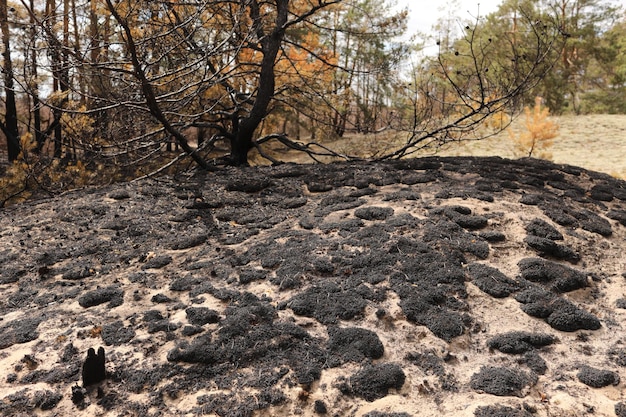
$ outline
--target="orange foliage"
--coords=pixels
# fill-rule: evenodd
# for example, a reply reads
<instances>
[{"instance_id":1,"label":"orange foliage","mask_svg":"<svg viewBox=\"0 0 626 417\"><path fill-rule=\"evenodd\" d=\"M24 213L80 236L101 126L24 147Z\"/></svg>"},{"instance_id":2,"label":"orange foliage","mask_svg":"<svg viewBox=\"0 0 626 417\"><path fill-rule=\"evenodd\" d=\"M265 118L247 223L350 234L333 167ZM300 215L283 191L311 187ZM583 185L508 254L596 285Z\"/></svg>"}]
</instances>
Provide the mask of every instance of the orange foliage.
<instances>
[{"instance_id":1,"label":"orange foliage","mask_svg":"<svg viewBox=\"0 0 626 417\"><path fill-rule=\"evenodd\" d=\"M526 131L515 134L509 130L509 137L513 140L516 152L519 156L530 157L536 157L544 159L551 159L551 154L546 150L553 145L553 139L558 136L558 125L549 119L549 109L542 106L542 97L535 97L535 104L533 108L526 106L524 110L525 116L525 122L524 124Z\"/></svg>"}]
</instances>

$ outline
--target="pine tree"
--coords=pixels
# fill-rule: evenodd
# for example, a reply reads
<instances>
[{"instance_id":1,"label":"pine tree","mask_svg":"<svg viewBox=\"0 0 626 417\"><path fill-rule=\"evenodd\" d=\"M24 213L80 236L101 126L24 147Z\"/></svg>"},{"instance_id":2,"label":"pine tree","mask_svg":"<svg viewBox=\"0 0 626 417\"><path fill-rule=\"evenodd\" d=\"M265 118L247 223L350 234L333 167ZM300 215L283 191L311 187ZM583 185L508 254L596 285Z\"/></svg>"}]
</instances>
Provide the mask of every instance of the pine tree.
<instances>
[{"instance_id":1,"label":"pine tree","mask_svg":"<svg viewBox=\"0 0 626 417\"><path fill-rule=\"evenodd\" d=\"M535 104L533 108L526 106L524 110L525 124L524 122L525 131L516 134L509 130L509 136L513 142L516 155L522 157L535 157L543 159L550 159L552 155L547 151L553 144L553 139L558 136L558 125L549 119L550 113L550 109L542 105L543 98L539 97L535 97Z\"/></svg>"}]
</instances>

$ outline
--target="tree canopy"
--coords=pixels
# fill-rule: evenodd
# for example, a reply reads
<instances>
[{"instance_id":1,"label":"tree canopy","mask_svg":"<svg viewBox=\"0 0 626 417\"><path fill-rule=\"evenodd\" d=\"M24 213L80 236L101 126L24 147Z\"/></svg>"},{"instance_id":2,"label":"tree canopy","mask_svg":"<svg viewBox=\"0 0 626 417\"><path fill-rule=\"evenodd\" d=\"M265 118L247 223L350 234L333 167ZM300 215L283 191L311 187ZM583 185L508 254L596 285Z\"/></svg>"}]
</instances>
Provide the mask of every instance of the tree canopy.
<instances>
[{"instance_id":1,"label":"tree canopy","mask_svg":"<svg viewBox=\"0 0 626 417\"><path fill-rule=\"evenodd\" d=\"M0 2L3 54L2 100L0 124L12 162L27 151L39 157L129 167L147 166L142 172L163 169L188 158L207 170L220 163L246 165L252 149L276 164L279 160L264 150L271 142L304 152L314 159L330 155L347 159L364 157L357 152L341 152L328 144L328 137L338 140L354 134L368 135L387 130L395 132L394 139L372 158L382 159L406 157L427 146L488 136L505 127L503 114L514 114L541 93L552 111L624 111L625 78L623 51L625 46L624 19L613 21L616 9L598 0L561 1L505 0L494 15L461 17L453 20L455 37L439 41L436 55L419 55L420 41L406 37L407 11L398 9L391 1L357 0L201 0L191 2L118 0L26 0ZM168 153L175 145L182 150L179 154Z\"/></svg>"}]
</instances>

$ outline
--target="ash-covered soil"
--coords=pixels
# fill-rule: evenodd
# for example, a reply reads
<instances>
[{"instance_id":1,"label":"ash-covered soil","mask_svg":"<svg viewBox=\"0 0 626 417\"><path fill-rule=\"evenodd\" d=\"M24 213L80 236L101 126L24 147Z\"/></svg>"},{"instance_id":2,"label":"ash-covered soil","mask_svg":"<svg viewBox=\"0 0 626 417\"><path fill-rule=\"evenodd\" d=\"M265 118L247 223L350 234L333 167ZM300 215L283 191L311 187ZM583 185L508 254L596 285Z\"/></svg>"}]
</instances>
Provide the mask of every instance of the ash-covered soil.
<instances>
[{"instance_id":1,"label":"ash-covered soil","mask_svg":"<svg viewBox=\"0 0 626 417\"><path fill-rule=\"evenodd\" d=\"M80 191L0 210L0 415L5 416L327 416L405 417L410 416L626 416L626 183L603 174L543 161L450 157L385 162L227 169L170 180L148 180Z\"/></svg>"}]
</instances>

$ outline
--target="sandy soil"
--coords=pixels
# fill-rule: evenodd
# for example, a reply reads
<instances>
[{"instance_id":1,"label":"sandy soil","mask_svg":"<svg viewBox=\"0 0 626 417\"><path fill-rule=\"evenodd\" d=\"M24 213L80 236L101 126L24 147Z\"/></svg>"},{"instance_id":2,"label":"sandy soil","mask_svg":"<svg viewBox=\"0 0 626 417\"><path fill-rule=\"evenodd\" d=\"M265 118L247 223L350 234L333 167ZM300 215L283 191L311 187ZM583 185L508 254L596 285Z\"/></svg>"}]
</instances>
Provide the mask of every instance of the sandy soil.
<instances>
[{"instance_id":1,"label":"sandy soil","mask_svg":"<svg viewBox=\"0 0 626 417\"><path fill-rule=\"evenodd\" d=\"M592 170L608 173L626 179L626 115L593 115L577 116L570 115L550 117L559 127L559 134L549 151L552 155L551 161L558 163L579 166ZM515 153L507 132L504 132L494 137L478 142L463 145L457 148L453 147L440 153L444 156L499 156L507 158L516 158ZM515 132L521 131L524 120L522 116L515 121L511 128Z\"/></svg>"},{"instance_id":2,"label":"sandy soil","mask_svg":"<svg viewBox=\"0 0 626 417\"><path fill-rule=\"evenodd\" d=\"M599 173L534 160L510 161L494 158L429 158L381 164L362 163L251 168L87 189L46 200L30 202L0 211L0 414L4 416L294 416L406 417L411 416L625 416L626 316L626 183ZM88 348L106 348L105 380L91 387L82 387Z\"/></svg>"},{"instance_id":3,"label":"sandy soil","mask_svg":"<svg viewBox=\"0 0 626 417\"><path fill-rule=\"evenodd\" d=\"M556 163L574 165L609 174L621 178L626 178L626 115L592 115L576 116L570 115L549 118L559 126L559 136L553 140L553 145L546 150L551 154L550 160ZM517 153L507 130L487 139L450 144L446 147L434 149L428 148L414 155L418 156L498 156L515 160L521 156ZM323 141L323 144L337 152L369 158L390 152L394 147L394 143L403 141L406 135L386 131L379 134L365 135L350 135L339 140ZM282 160L303 163L312 163L311 159L301 153L284 150L280 144L265 145L267 152ZM508 129L515 133L523 132L524 116L519 116ZM269 163L253 153L254 163L267 164ZM326 162L339 159L321 156L320 161ZM300 141L306 143L306 138Z\"/></svg>"}]
</instances>

